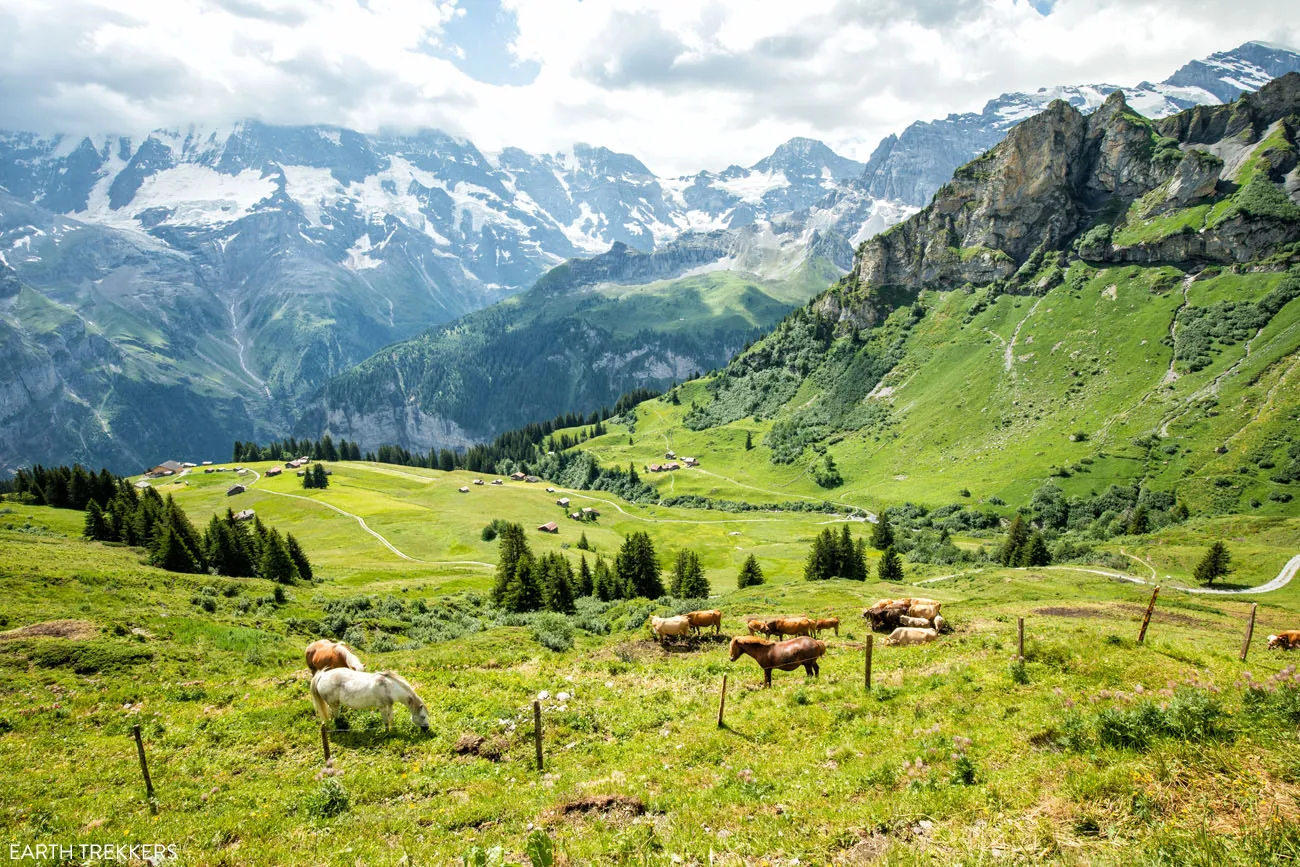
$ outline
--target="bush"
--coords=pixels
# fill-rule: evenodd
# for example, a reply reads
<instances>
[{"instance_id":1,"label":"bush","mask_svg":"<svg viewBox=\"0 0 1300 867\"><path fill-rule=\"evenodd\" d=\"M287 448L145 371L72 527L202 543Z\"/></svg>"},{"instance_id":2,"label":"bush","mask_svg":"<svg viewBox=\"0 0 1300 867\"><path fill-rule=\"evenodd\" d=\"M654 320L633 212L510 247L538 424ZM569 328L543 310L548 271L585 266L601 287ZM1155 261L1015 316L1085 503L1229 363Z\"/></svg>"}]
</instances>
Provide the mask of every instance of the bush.
<instances>
[{"instance_id":1,"label":"bush","mask_svg":"<svg viewBox=\"0 0 1300 867\"><path fill-rule=\"evenodd\" d=\"M533 638L542 645L554 651L559 652L571 649L574 644L574 636L573 627L566 616L553 612L543 612L533 616L531 625Z\"/></svg>"},{"instance_id":2,"label":"bush","mask_svg":"<svg viewBox=\"0 0 1300 867\"><path fill-rule=\"evenodd\" d=\"M346 790L336 778L329 778L321 783L319 787L307 795L304 800L304 809L308 816L319 819L328 819L342 814L350 810L350 799Z\"/></svg>"}]
</instances>

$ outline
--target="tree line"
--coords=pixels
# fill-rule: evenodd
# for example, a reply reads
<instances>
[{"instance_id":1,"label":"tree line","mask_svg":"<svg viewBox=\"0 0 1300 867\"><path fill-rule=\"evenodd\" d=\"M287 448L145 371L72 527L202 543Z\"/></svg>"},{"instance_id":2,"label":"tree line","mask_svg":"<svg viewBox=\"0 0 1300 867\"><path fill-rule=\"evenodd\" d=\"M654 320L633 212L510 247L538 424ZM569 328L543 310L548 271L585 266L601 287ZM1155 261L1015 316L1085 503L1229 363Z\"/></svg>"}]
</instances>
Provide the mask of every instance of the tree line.
<instances>
[{"instance_id":1,"label":"tree line","mask_svg":"<svg viewBox=\"0 0 1300 867\"><path fill-rule=\"evenodd\" d=\"M147 549L151 565L170 571L184 573L212 573L233 577L261 577L283 584L313 580L313 570L304 549L295 537L266 526L256 515L249 521L240 521L229 508L224 516L214 515L200 534L170 494L164 499L151 486L138 492L127 480L121 480L105 503L92 499L87 503L83 534L86 538L103 542L117 542Z\"/></svg>"},{"instance_id":2,"label":"tree line","mask_svg":"<svg viewBox=\"0 0 1300 867\"><path fill-rule=\"evenodd\" d=\"M525 612L544 610L567 614L574 613L577 598L594 597L604 602L634 598L657 599L667 595L680 599L705 599L711 594L711 588L697 553L689 548L678 552L665 584L665 577L651 537L645 532L636 532L626 537L611 562L601 555L589 563L585 534L578 544L580 555L576 569L568 556L558 552L536 555L531 551L524 526L497 519L483 529L483 539L499 538L499 557L492 593L493 604L508 611ZM740 588L763 583L762 569L751 554L742 567L738 580Z\"/></svg>"}]
</instances>

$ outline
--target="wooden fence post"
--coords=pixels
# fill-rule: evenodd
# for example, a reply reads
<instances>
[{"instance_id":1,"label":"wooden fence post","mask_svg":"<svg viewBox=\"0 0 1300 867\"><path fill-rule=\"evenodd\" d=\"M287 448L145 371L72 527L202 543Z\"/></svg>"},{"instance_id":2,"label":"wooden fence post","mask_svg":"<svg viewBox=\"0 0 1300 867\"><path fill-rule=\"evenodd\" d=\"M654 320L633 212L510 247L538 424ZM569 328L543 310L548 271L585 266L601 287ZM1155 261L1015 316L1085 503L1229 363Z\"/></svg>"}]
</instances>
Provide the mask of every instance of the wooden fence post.
<instances>
[{"instance_id":1,"label":"wooden fence post","mask_svg":"<svg viewBox=\"0 0 1300 867\"><path fill-rule=\"evenodd\" d=\"M1020 617L1018 620L1018 661L1024 662L1025 658L1024 645L1024 618Z\"/></svg>"},{"instance_id":2,"label":"wooden fence post","mask_svg":"<svg viewBox=\"0 0 1300 867\"><path fill-rule=\"evenodd\" d=\"M148 769L141 733L141 728L139 724L134 724L132 729L142 773L146 787L147 798L152 812L157 813L154 789Z\"/></svg>"},{"instance_id":3,"label":"wooden fence post","mask_svg":"<svg viewBox=\"0 0 1300 867\"><path fill-rule=\"evenodd\" d=\"M1153 591L1147 608L1145 613L1138 637L1137 642L1138 645L1143 644L1147 630L1154 608L1160 587L1156 586Z\"/></svg>"},{"instance_id":4,"label":"wooden fence post","mask_svg":"<svg viewBox=\"0 0 1300 867\"><path fill-rule=\"evenodd\" d=\"M874 635L868 634L864 650L864 687L866 691L870 691L871 687L872 662L873 652L873 645Z\"/></svg>"},{"instance_id":5,"label":"wooden fence post","mask_svg":"<svg viewBox=\"0 0 1300 867\"><path fill-rule=\"evenodd\" d=\"M329 738L328 732L329 728L329 723L322 723L320 730L322 744L323 748L324 760L327 766L331 758Z\"/></svg>"},{"instance_id":6,"label":"wooden fence post","mask_svg":"<svg viewBox=\"0 0 1300 867\"><path fill-rule=\"evenodd\" d=\"M1252 639L1257 610L1257 603L1252 603L1252 606L1244 639L1240 654L1240 661L1245 662Z\"/></svg>"},{"instance_id":7,"label":"wooden fence post","mask_svg":"<svg viewBox=\"0 0 1300 867\"><path fill-rule=\"evenodd\" d=\"M718 713L717 726L720 728L724 727L724 716L727 682L727 675L724 674Z\"/></svg>"},{"instance_id":8,"label":"wooden fence post","mask_svg":"<svg viewBox=\"0 0 1300 867\"><path fill-rule=\"evenodd\" d=\"M542 727L540 701L535 700L533 703L534 721L534 731L535 749L537 770L541 772L543 768Z\"/></svg>"}]
</instances>

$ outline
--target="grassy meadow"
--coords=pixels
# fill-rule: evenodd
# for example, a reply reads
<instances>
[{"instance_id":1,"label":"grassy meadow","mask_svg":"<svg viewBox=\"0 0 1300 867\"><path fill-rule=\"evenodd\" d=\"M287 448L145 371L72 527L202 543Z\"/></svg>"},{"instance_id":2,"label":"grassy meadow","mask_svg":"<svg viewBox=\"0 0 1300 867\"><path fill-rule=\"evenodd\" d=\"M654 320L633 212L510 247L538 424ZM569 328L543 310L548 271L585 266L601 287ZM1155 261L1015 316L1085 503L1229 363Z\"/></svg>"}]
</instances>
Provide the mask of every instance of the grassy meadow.
<instances>
[{"instance_id":1,"label":"grassy meadow","mask_svg":"<svg viewBox=\"0 0 1300 867\"><path fill-rule=\"evenodd\" d=\"M545 484L474 485L466 474L340 462L325 491L304 491L293 476L259 480L242 496L224 496L234 474L191 473L166 486L198 524L225 507L254 508L265 521L300 538L316 566L317 584L290 586L279 603L268 581L167 573L144 565L142 551L82 541L78 513L0 503L0 677L0 822L6 842L175 843L182 864L523 864L530 835L541 828L562 864L1291 864L1300 854L1300 765L1294 753L1300 703L1287 656L1263 649L1264 634L1300 625L1300 582L1261 596L1205 597L1176 592L1192 557L1213 537L1229 542L1238 566L1232 582L1248 586L1270 579L1297 552L1300 520L1282 517L1198 518L1140 539L1114 540L1109 549L1135 557L1132 574L1169 576L1144 646L1134 642L1150 589L1074 568L947 570L909 565L905 585L799 579L807 544L832 516L811 513L725 512L633 506L603 494L563 493L602 510L595 526L564 520ZM579 532L608 557L632 530L648 530L665 564L681 545L699 551L729 635L751 614L804 613L842 618L817 680L777 671L770 692L752 660L728 661L724 641L703 640L665 649L651 642L643 617L674 605L644 601L610 605L597 631L577 629L574 649L556 653L538 644L528 625L498 625L482 613L496 552L478 533L494 516L524 522L534 552L559 549L576 559ZM371 670L390 668L406 675L429 705L431 730L420 734L399 707L394 732L385 733L377 713L353 713L333 738L336 776L325 775L301 652L335 602L372 597L371 627L401 631L390 612L420 604L482 615L482 627L450 640L359 651ZM924 595L940 600L955 630L933 645L874 648L873 690L863 690L863 607L883 596ZM157 815L147 805L129 731L141 724L157 795ZM544 691L545 771L532 765L531 701ZM758 555L769 583L736 591L735 570L750 551ZM1237 661L1249 602L1261 604L1249 663ZM1026 619L1026 661L1015 661L1016 618ZM724 729L716 725L722 676L729 680ZM466 734L485 739L478 755L455 749ZM393 553L349 515L356 515L411 560ZM558 537L532 531L546 519L560 522Z\"/></svg>"}]
</instances>

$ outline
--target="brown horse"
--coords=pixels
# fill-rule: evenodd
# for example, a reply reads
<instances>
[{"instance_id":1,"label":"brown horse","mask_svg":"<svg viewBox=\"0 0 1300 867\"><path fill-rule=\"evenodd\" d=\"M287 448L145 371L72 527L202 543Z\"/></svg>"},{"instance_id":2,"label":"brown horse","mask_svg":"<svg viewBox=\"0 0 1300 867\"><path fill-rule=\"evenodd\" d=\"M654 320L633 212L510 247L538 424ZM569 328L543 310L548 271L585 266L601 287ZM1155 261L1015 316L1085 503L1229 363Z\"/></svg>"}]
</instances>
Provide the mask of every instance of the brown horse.
<instances>
[{"instance_id":1,"label":"brown horse","mask_svg":"<svg viewBox=\"0 0 1300 867\"><path fill-rule=\"evenodd\" d=\"M741 654L748 654L764 669L765 687L770 689L773 669L792 671L803 665L807 675L819 677L820 668L817 661L826 651L826 643L806 636L780 642L773 642L753 636L739 636L732 639L730 646L730 660L735 662Z\"/></svg>"},{"instance_id":2,"label":"brown horse","mask_svg":"<svg viewBox=\"0 0 1300 867\"><path fill-rule=\"evenodd\" d=\"M319 671L337 668L347 668L358 671L364 671L365 667L350 649L341 643L336 643L327 639L320 639L307 646L305 653L306 662L310 671L314 674Z\"/></svg>"}]
</instances>

